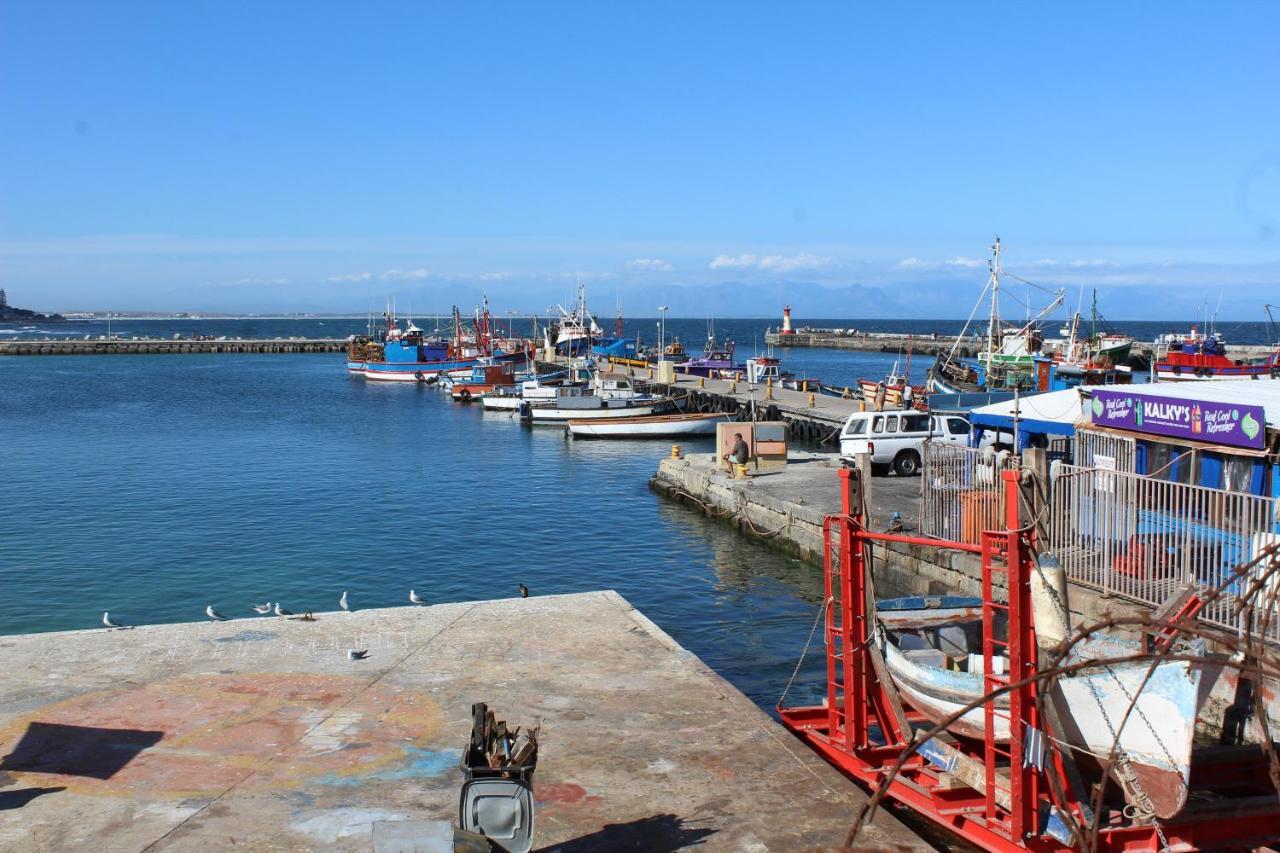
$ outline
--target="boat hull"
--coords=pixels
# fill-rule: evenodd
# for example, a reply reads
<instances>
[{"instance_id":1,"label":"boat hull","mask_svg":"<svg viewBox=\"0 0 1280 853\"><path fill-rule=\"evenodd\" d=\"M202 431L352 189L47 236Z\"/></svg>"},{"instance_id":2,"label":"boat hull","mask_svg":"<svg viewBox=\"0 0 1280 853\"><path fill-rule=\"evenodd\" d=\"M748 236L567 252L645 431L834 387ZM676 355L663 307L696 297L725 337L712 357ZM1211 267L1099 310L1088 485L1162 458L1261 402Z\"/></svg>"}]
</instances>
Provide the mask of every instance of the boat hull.
<instances>
[{"instance_id":1,"label":"boat hull","mask_svg":"<svg viewBox=\"0 0 1280 853\"><path fill-rule=\"evenodd\" d=\"M718 424L730 422L733 415L716 413L707 415L679 415L624 418L588 419L572 419L568 421L569 432L576 438L643 439L648 438L667 438L714 435Z\"/></svg>"},{"instance_id":2,"label":"boat hull","mask_svg":"<svg viewBox=\"0 0 1280 853\"><path fill-rule=\"evenodd\" d=\"M646 417L661 414L672 410L674 406L670 400L658 400L643 402L599 399L600 406L596 408L546 406L532 406L522 410L522 416L535 423L546 422L566 422L570 420L595 420Z\"/></svg>"}]
</instances>

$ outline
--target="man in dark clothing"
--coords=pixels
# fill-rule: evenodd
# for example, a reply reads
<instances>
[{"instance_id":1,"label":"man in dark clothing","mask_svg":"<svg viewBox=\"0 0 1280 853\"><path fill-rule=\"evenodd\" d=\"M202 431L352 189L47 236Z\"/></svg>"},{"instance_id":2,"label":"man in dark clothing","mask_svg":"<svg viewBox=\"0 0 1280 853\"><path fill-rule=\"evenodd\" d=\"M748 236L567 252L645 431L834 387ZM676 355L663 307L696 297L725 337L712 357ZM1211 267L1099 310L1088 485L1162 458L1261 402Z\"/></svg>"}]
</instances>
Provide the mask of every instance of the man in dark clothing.
<instances>
[{"instance_id":1,"label":"man in dark clothing","mask_svg":"<svg viewBox=\"0 0 1280 853\"><path fill-rule=\"evenodd\" d=\"M750 461L750 451L747 444L744 439L742 433L735 433L735 440L731 452L724 457L730 464L745 464Z\"/></svg>"}]
</instances>

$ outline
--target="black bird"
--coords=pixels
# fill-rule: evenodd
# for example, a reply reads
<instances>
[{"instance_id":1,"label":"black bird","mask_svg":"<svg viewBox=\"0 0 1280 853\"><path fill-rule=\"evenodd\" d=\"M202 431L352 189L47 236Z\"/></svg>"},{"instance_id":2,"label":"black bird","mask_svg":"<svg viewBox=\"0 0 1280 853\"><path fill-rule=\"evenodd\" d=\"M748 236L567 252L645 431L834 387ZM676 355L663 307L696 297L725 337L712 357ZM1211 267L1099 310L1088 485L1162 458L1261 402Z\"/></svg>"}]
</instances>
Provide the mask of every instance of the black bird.
<instances>
[{"instance_id":1,"label":"black bird","mask_svg":"<svg viewBox=\"0 0 1280 853\"><path fill-rule=\"evenodd\" d=\"M363 650L349 649L347 653L349 660L361 660L366 658L368 654L368 650Z\"/></svg>"},{"instance_id":2,"label":"black bird","mask_svg":"<svg viewBox=\"0 0 1280 853\"><path fill-rule=\"evenodd\" d=\"M529 598L529 588L523 583L519 583L519 590L522 598Z\"/></svg>"}]
</instances>

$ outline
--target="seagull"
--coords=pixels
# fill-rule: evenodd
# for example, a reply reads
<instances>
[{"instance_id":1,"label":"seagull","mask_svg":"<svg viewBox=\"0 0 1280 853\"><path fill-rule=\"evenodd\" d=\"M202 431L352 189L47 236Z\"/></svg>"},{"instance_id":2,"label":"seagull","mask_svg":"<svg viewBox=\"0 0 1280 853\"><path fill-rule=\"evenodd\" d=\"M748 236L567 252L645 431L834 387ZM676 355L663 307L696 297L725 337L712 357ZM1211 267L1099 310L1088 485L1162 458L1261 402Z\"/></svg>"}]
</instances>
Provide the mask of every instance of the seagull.
<instances>
[{"instance_id":1,"label":"seagull","mask_svg":"<svg viewBox=\"0 0 1280 853\"><path fill-rule=\"evenodd\" d=\"M418 606L425 605L427 602L416 594L412 588L409 592L409 599L411 603Z\"/></svg>"},{"instance_id":2,"label":"seagull","mask_svg":"<svg viewBox=\"0 0 1280 853\"><path fill-rule=\"evenodd\" d=\"M261 605L253 605L252 609L260 615L266 615L272 612L272 602L268 602Z\"/></svg>"},{"instance_id":3,"label":"seagull","mask_svg":"<svg viewBox=\"0 0 1280 853\"><path fill-rule=\"evenodd\" d=\"M205 614L212 621L225 621L226 617L220 614L211 604L206 607Z\"/></svg>"},{"instance_id":4,"label":"seagull","mask_svg":"<svg viewBox=\"0 0 1280 853\"><path fill-rule=\"evenodd\" d=\"M116 629L124 627L109 618L109 612L104 611L102 618L103 625L109 629Z\"/></svg>"},{"instance_id":5,"label":"seagull","mask_svg":"<svg viewBox=\"0 0 1280 853\"><path fill-rule=\"evenodd\" d=\"M348 612L350 611L348 600L348 596L346 591L344 591L341 596L339 603L341 610Z\"/></svg>"},{"instance_id":6,"label":"seagull","mask_svg":"<svg viewBox=\"0 0 1280 853\"><path fill-rule=\"evenodd\" d=\"M522 598L529 598L529 588L523 583L519 583L519 590Z\"/></svg>"},{"instance_id":7,"label":"seagull","mask_svg":"<svg viewBox=\"0 0 1280 853\"><path fill-rule=\"evenodd\" d=\"M276 602L274 606L274 612L276 616L281 617L291 615L293 615L292 612L286 609L282 608L279 602Z\"/></svg>"},{"instance_id":8,"label":"seagull","mask_svg":"<svg viewBox=\"0 0 1280 853\"><path fill-rule=\"evenodd\" d=\"M364 650L348 649L347 654L349 660L359 660L367 658L368 650Z\"/></svg>"}]
</instances>

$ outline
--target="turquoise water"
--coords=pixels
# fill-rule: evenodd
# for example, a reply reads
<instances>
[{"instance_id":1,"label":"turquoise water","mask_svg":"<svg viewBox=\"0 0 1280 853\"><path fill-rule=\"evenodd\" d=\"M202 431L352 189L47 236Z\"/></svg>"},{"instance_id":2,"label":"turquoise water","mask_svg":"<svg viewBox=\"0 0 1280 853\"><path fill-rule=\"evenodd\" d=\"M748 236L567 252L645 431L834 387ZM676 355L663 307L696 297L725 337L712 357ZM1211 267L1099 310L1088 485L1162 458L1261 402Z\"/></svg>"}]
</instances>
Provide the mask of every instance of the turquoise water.
<instances>
[{"instance_id":1,"label":"turquoise water","mask_svg":"<svg viewBox=\"0 0 1280 853\"><path fill-rule=\"evenodd\" d=\"M454 403L436 389L348 380L340 355L12 357L0 362L0 450L6 499L0 521L0 634L98 627L103 610L129 625L198 620L209 603L228 615L251 617L251 603L278 600L294 612L332 610L344 589L356 608L406 605L409 588L437 603L514 596L521 581L536 595L613 588L766 708L775 701L804 642L821 596L817 570L740 537L733 529L657 499L646 485L668 443L568 442L559 428L526 428L509 417ZM843 369L861 373L850 354L838 354ZM883 357L867 356L870 370Z\"/></svg>"}]
</instances>

